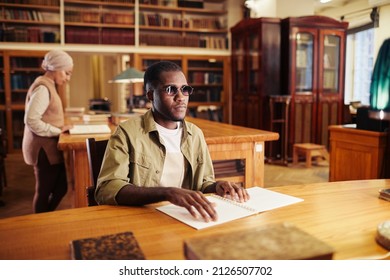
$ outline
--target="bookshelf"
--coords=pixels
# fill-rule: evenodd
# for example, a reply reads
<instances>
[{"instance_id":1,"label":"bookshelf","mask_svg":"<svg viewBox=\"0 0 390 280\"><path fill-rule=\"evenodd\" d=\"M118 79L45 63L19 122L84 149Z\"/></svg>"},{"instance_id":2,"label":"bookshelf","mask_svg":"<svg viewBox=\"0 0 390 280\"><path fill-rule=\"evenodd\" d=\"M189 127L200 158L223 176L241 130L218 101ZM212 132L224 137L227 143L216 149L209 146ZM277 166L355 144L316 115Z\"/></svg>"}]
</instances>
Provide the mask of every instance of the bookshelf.
<instances>
[{"instance_id":1,"label":"bookshelf","mask_svg":"<svg viewBox=\"0 0 390 280\"><path fill-rule=\"evenodd\" d=\"M29 87L35 78L43 73L43 71L40 66L45 52L15 51L2 51L2 68L4 75L2 94L4 97L0 104L0 126L6 130L8 148L8 152L13 152L21 149L24 126L24 120L25 98Z\"/></svg>"},{"instance_id":2,"label":"bookshelf","mask_svg":"<svg viewBox=\"0 0 390 280\"><path fill-rule=\"evenodd\" d=\"M217 51L225 51L229 50L227 20L227 0L184 1L180 0L46 0L22 0L16 1L0 0L0 41L11 43L47 43L64 46L82 45L112 45L138 47L178 47L202 49Z\"/></svg>"},{"instance_id":3,"label":"bookshelf","mask_svg":"<svg viewBox=\"0 0 390 280\"><path fill-rule=\"evenodd\" d=\"M228 35L226 0L190 1L171 0L161 1L139 0L139 15L140 45L153 46L176 46L215 49L228 50L227 33Z\"/></svg>"},{"instance_id":4,"label":"bookshelf","mask_svg":"<svg viewBox=\"0 0 390 280\"><path fill-rule=\"evenodd\" d=\"M195 88L194 93L190 96L189 105L189 112L191 116L196 117L210 119L215 121L228 122L230 113L228 96L229 98L229 58L225 56L212 56L184 55L160 55L138 54L134 56L135 67L143 71L150 65L158 61L165 60L169 60L174 62L181 66L189 84Z\"/></svg>"},{"instance_id":5,"label":"bookshelf","mask_svg":"<svg viewBox=\"0 0 390 280\"><path fill-rule=\"evenodd\" d=\"M5 103L5 99L4 80L4 64L3 53L4 52L0 51L0 127L4 136L5 132L6 122L5 116L6 110Z\"/></svg>"},{"instance_id":6,"label":"bookshelf","mask_svg":"<svg viewBox=\"0 0 390 280\"><path fill-rule=\"evenodd\" d=\"M64 14L65 44L78 44L131 45L135 45L135 17L134 0L93 1L64 0Z\"/></svg>"},{"instance_id":7,"label":"bookshelf","mask_svg":"<svg viewBox=\"0 0 390 280\"><path fill-rule=\"evenodd\" d=\"M1 25L0 30L0 41L7 42L40 43L60 43L60 0L30 0L18 1L0 0L0 21Z\"/></svg>"}]
</instances>

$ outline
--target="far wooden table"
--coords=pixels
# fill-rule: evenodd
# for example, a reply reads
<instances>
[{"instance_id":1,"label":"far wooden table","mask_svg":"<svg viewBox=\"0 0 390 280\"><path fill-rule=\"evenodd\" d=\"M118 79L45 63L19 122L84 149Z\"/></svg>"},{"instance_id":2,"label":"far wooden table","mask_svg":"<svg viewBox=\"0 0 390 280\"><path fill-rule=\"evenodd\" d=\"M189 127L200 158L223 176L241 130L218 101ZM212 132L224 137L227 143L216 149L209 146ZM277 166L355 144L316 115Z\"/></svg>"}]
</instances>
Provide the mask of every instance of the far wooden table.
<instances>
[{"instance_id":1,"label":"far wooden table","mask_svg":"<svg viewBox=\"0 0 390 280\"><path fill-rule=\"evenodd\" d=\"M278 133L249 128L194 118L187 117L189 118L185 119L195 124L202 129L209 149L212 160L245 159L245 167L244 187L259 186L264 186L264 153L265 141L270 141L277 140L279 136ZM70 184L74 192L74 207L82 207L87 205L85 188L91 185L90 172L88 166L88 161L85 140L90 137L98 139L108 139L111 134L81 135L77 135L61 134L58 147L64 152L67 159L67 166L68 176L71 180ZM111 129L115 129L114 125Z\"/></svg>"}]
</instances>

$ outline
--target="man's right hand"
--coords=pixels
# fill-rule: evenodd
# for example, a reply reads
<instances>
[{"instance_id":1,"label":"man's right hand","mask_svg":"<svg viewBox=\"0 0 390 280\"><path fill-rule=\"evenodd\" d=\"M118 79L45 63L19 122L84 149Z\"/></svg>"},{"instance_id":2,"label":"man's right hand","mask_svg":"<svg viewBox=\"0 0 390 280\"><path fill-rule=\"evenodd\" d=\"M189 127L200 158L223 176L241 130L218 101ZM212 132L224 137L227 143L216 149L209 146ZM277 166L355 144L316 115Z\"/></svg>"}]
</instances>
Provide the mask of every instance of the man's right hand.
<instances>
[{"instance_id":1,"label":"man's right hand","mask_svg":"<svg viewBox=\"0 0 390 280\"><path fill-rule=\"evenodd\" d=\"M206 222L212 221L216 221L218 217L213 204L208 200L204 194L198 191L194 191L185 189L172 187L172 188L167 189L167 200L176 205L186 208L189 212L194 218L199 218L199 214Z\"/></svg>"}]
</instances>

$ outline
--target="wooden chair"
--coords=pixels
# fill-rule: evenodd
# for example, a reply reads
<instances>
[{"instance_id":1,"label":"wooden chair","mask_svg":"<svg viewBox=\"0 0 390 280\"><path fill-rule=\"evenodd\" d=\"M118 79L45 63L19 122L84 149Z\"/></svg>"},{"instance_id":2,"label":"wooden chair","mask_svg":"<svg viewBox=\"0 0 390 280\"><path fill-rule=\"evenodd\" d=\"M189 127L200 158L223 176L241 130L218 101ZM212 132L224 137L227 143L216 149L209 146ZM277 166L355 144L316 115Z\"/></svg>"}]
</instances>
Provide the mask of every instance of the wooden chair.
<instances>
[{"instance_id":1,"label":"wooden chair","mask_svg":"<svg viewBox=\"0 0 390 280\"><path fill-rule=\"evenodd\" d=\"M93 185L86 188L87 197L88 201L88 206L92 206L97 205L97 203L94 196L97 183L97 179L100 171L101 166L108 140L104 140L96 141L95 138L87 138L86 141L88 159L89 167L91 178Z\"/></svg>"}]
</instances>

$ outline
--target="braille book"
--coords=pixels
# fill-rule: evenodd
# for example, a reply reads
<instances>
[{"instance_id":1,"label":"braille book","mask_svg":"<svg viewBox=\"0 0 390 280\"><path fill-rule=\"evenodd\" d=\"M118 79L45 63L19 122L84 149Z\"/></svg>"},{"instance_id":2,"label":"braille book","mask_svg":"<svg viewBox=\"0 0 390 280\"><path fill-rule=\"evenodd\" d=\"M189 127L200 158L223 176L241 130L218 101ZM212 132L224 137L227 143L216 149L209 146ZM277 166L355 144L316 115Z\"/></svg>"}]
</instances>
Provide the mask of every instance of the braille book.
<instances>
[{"instance_id":1,"label":"braille book","mask_svg":"<svg viewBox=\"0 0 390 280\"><path fill-rule=\"evenodd\" d=\"M247 189L250 199L245 202L239 202L233 199L224 198L217 195L210 195L206 197L210 202L214 203L218 216L218 220L216 221L205 222L202 218L194 218L185 208L173 204L169 204L157 207L156 209L196 229L201 229L235 220L262 212L297 203L303 201L302 199L260 187L253 187Z\"/></svg>"}]
</instances>

